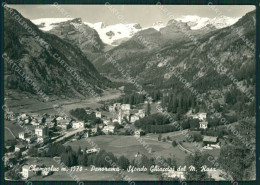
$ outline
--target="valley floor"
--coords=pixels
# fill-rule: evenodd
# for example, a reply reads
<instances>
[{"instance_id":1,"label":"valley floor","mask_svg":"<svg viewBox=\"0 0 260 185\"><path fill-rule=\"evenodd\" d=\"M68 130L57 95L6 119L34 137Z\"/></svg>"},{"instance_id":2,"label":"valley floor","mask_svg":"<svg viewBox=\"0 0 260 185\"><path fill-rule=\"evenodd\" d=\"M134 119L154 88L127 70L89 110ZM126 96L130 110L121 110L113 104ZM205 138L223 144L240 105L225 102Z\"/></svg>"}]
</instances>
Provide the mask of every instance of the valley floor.
<instances>
[{"instance_id":1,"label":"valley floor","mask_svg":"<svg viewBox=\"0 0 260 185\"><path fill-rule=\"evenodd\" d=\"M67 114L70 109L76 108L90 106L94 108L99 106L102 104L98 103L98 98L89 97L85 99L73 98L68 98L55 96L51 96L50 101L48 102L43 102L39 96L30 94L31 93L20 92L8 90L8 96L5 96L5 105L7 105L9 109L15 113L23 113L21 112L29 113L27 112L43 114L44 113L52 113L53 115L53 106L56 105L62 106L61 107ZM119 96L123 94L119 91L117 90L108 90L110 91L105 91L101 97L100 98L101 101L105 101L118 98Z\"/></svg>"}]
</instances>

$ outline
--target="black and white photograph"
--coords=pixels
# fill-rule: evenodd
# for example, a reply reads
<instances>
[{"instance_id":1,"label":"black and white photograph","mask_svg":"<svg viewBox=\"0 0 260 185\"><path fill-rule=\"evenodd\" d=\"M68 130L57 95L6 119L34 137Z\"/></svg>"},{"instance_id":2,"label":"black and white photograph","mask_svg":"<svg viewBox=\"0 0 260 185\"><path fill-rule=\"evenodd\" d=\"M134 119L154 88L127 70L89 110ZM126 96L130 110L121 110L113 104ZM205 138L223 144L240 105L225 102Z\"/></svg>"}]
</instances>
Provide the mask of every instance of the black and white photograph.
<instances>
[{"instance_id":1,"label":"black and white photograph","mask_svg":"<svg viewBox=\"0 0 260 185\"><path fill-rule=\"evenodd\" d=\"M3 46L1 55L3 78L1 82L3 86L3 101L1 109L3 116L2 128L4 133L2 137L4 154L2 159L5 181L23 181L27 185L33 185L35 181L73 181L80 185L84 185L89 181L124 181L131 185L135 185L138 181L176 181L183 185L187 184L191 181L227 181L235 185L240 181L255 181L257 172L256 139L256 47L256 5L218 5L211 2L202 5L188 4L179 5L158 3L150 4L114 4L108 1L101 4L64 4L57 2L49 4L13 4L6 2L2 3Z\"/></svg>"}]
</instances>

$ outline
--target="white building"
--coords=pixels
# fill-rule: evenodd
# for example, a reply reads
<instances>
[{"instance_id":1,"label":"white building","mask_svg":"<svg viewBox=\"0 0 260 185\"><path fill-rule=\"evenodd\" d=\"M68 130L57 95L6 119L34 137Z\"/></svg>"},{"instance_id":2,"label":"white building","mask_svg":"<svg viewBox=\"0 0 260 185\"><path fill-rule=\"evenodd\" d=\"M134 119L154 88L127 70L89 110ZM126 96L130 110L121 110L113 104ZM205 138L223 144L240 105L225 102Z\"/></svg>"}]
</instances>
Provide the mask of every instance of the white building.
<instances>
[{"instance_id":1,"label":"white building","mask_svg":"<svg viewBox=\"0 0 260 185\"><path fill-rule=\"evenodd\" d=\"M199 119L199 116L196 114L194 114L190 116L194 119Z\"/></svg>"},{"instance_id":2,"label":"white building","mask_svg":"<svg viewBox=\"0 0 260 185\"><path fill-rule=\"evenodd\" d=\"M198 119L202 120L200 121L205 121L206 119L206 117L207 113L198 113Z\"/></svg>"},{"instance_id":3,"label":"white building","mask_svg":"<svg viewBox=\"0 0 260 185\"><path fill-rule=\"evenodd\" d=\"M33 119L31 122L31 124L35 126L39 126L40 124L37 119Z\"/></svg>"},{"instance_id":4,"label":"white building","mask_svg":"<svg viewBox=\"0 0 260 185\"><path fill-rule=\"evenodd\" d=\"M118 122L121 126L122 122L122 112L123 111L119 110L118 117Z\"/></svg>"},{"instance_id":5,"label":"white building","mask_svg":"<svg viewBox=\"0 0 260 185\"><path fill-rule=\"evenodd\" d=\"M24 122L25 124L29 124L29 119L25 119Z\"/></svg>"},{"instance_id":6,"label":"white building","mask_svg":"<svg viewBox=\"0 0 260 185\"><path fill-rule=\"evenodd\" d=\"M22 152L26 150L26 147L23 145L16 145L15 148L15 152L20 152L21 151Z\"/></svg>"},{"instance_id":7,"label":"white building","mask_svg":"<svg viewBox=\"0 0 260 185\"><path fill-rule=\"evenodd\" d=\"M141 110L138 110L138 114L140 118L144 118L145 116L145 111L143 109L139 109Z\"/></svg>"},{"instance_id":8,"label":"white building","mask_svg":"<svg viewBox=\"0 0 260 185\"><path fill-rule=\"evenodd\" d=\"M108 107L109 111L109 112L113 112L114 110L114 106L110 106Z\"/></svg>"},{"instance_id":9,"label":"white building","mask_svg":"<svg viewBox=\"0 0 260 185\"><path fill-rule=\"evenodd\" d=\"M122 104L121 107L122 110L124 111L128 111L132 108L130 108L130 104Z\"/></svg>"},{"instance_id":10,"label":"white building","mask_svg":"<svg viewBox=\"0 0 260 185\"><path fill-rule=\"evenodd\" d=\"M33 170L32 172L29 168L29 165L24 165L22 168L22 172L21 173L23 177L23 178L27 179L33 175Z\"/></svg>"},{"instance_id":11,"label":"white building","mask_svg":"<svg viewBox=\"0 0 260 185\"><path fill-rule=\"evenodd\" d=\"M133 123L138 120L139 120L139 116L135 115L131 115L133 116L130 116L130 122Z\"/></svg>"},{"instance_id":12,"label":"white building","mask_svg":"<svg viewBox=\"0 0 260 185\"><path fill-rule=\"evenodd\" d=\"M208 127L208 122L199 122L201 130L202 129L207 129Z\"/></svg>"},{"instance_id":13,"label":"white building","mask_svg":"<svg viewBox=\"0 0 260 185\"><path fill-rule=\"evenodd\" d=\"M29 143L30 143L35 140L35 137L30 137L30 135L28 133L20 132L18 137L20 137L18 138L26 141Z\"/></svg>"},{"instance_id":14,"label":"white building","mask_svg":"<svg viewBox=\"0 0 260 185\"><path fill-rule=\"evenodd\" d=\"M105 126L102 131L106 134L113 133L114 133L115 127L116 126L110 125L106 126Z\"/></svg>"},{"instance_id":15,"label":"white building","mask_svg":"<svg viewBox=\"0 0 260 185\"><path fill-rule=\"evenodd\" d=\"M44 126L39 126L35 128L35 135L37 135L39 137L48 136L49 134L48 133L49 131L48 127Z\"/></svg>"},{"instance_id":16,"label":"white building","mask_svg":"<svg viewBox=\"0 0 260 185\"><path fill-rule=\"evenodd\" d=\"M63 120L63 118L59 116L59 117L56 118L57 121L62 120Z\"/></svg>"},{"instance_id":17,"label":"white building","mask_svg":"<svg viewBox=\"0 0 260 185\"><path fill-rule=\"evenodd\" d=\"M193 114L189 116L192 117L194 119L199 119L201 121L206 121L206 119L207 113L196 113L198 114Z\"/></svg>"},{"instance_id":18,"label":"white building","mask_svg":"<svg viewBox=\"0 0 260 185\"><path fill-rule=\"evenodd\" d=\"M113 119L113 123L118 122L119 122L118 119Z\"/></svg>"},{"instance_id":19,"label":"white building","mask_svg":"<svg viewBox=\"0 0 260 185\"><path fill-rule=\"evenodd\" d=\"M90 137L89 136L89 132L86 132L83 137L86 138Z\"/></svg>"},{"instance_id":20,"label":"white building","mask_svg":"<svg viewBox=\"0 0 260 185\"><path fill-rule=\"evenodd\" d=\"M22 120L26 119L27 117L27 115L25 114L21 114L20 117Z\"/></svg>"},{"instance_id":21,"label":"white building","mask_svg":"<svg viewBox=\"0 0 260 185\"><path fill-rule=\"evenodd\" d=\"M142 130L136 130L134 133L135 136L139 137L143 135L144 135L145 132Z\"/></svg>"},{"instance_id":22,"label":"white building","mask_svg":"<svg viewBox=\"0 0 260 185\"><path fill-rule=\"evenodd\" d=\"M104 119L103 121L104 125L108 125L110 122L110 120Z\"/></svg>"},{"instance_id":23,"label":"white building","mask_svg":"<svg viewBox=\"0 0 260 185\"><path fill-rule=\"evenodd\" d=\"M36 138L34 137L29 137L25 139L28 143L29 143L33 142Z\"/></svg>"},{"instance_id":24,"label":"white building","mask_svg":"<svg viewBox=\"0 0 260 185\"><path fill-rule=\"evenodd\" d=\"M29 134L24 132L20 132L18 137L20 137L18 138L24 140L29 137Z\"/></svg>"},{"instance_id":25,"label":"white building","mask_svg":"<svg viewBox=\"0 0 260 185\"><path fill-rule=\"evenodd\" d=\"M96 153L98 152L98 149L94 148L86 150L86 152L87 154Z\"/></svg>"},{"instance_id":26,"label":"white building","mask_svg":"<svg viewBox=\"0 0 260 185\"><path fill-rule=\"evenodd\" d=\"M77 129L78 129L82 128L83 130L84 126L84 123L82 122L73 122L72 124L72 128Z\"/></svg>"},{"instance_id":27,"label":"white building","mask_svg":"<svg viewBox=\"0 0 260 185\"><path fill-rule=\"evenodd\" d=\"M102 116L101 112L97 111L96 114L96 118L101 118Z\"/></svg>"}]
</instances>

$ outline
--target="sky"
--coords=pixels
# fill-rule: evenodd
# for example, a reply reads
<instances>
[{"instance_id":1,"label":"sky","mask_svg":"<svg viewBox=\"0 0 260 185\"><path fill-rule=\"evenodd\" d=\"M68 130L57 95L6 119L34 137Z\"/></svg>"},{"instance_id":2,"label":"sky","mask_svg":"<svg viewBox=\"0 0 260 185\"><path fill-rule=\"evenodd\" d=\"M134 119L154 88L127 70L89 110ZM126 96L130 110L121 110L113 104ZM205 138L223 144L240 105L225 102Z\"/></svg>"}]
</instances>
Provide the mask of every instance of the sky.
<instances>
[{"instance_id":1,"label":"sky","mask_svg":"<svg viewBox=\"0 0 260 185\"><path fill-rule=\"evenodd\" d=\"M120 13L117 15L104 5L58 5L65 10L66 14L63 14L52 5L10 5L11 8L15 8L17 10L25 17L31 20L42 18L66 18L66 15L69 15L73 18L81 18L85 22L95 23L98 22L103 22L107 25L111 25L121 23L123 19L125 23L139 23L143 27L152 25L157 22L162 22L165 24L169 21L169 17L159 8L159 5L112 5L112 8L117 10ZM218 16L215 11L211 9L208 5L164 5L164 6L174 18L178 18L182 16L189 15L196 15L202 17L206 17L213 18ZM216 5L216 7L224 16L233 17L241 17L247 13L255 9L255 6L249 5ZM122 18L117 18L119 14Z\"/></svg>"}]
</instances>

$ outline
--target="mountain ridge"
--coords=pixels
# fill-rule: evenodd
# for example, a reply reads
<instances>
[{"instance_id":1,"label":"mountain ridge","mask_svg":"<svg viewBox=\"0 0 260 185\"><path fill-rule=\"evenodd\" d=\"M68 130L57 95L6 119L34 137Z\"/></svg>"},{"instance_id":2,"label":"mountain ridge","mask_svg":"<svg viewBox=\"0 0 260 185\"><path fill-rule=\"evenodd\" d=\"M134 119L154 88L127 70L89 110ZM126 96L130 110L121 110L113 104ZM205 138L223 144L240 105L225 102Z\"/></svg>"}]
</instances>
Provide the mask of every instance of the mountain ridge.
<instances>
[{"instance_id":1,"label":"mountain ridge","mask_svg":"<svg viewBox=\"0 0 260 185\"><path fill-rule=\"evenodd\" d=\"M212 79L214 77L218 83L223 82L227 85L232 82L223 75L216 72L216 66L212 66L207 54L211 53L234 74L240 79L242 71L245 70L245 66L248 65L248 70L254 70L254 54L241 38L235 30L241 30L241 34L245 36L250 43L255 43L255 11L251 11L241 18L233 25L216 30L212 30L204 32L196 30L191 30L186 23L180 23L188 29L187 33L196 38L203 52L199 52L198 46L187 36L181 31L182 26L178 26L175 24L177 21L170 22L167 27L160 29L160 34L156 40L157 44L152 50L144 46L140 47L141 43L133 39L134 37L117 47L107 52L111 56L116 59L121 66L130 74L135 78L137 78L141 84L151 84L154 88L163 87L171 87L174 85L170 84L174 81L174 76L165 69L160 63L161 63L156 56L159 52L163 58L169 63L189 81L194 81L203 91L207 89L209 83L208 79ZM102 57L95 60L94 63L98 70L104 74L112 72L115 79L119 73L113 71L109 65L105 61ZM143 33L144 38L150 41L154 41L155 39L154 35L146 38ZM253 74L246 77L252 80L254 72ZM204 87L200 85L204 83ZM177 83L173 86L176 87ZM213 86L209 88L214 88Z\"/></svg>"},{"instance_id":2,"label":"mountain ridge","mask_svg":"<svg viewBox=\"0 0 260 185\"><path fill-rule=\"evenodd\" d=\"M137 32L152 28L156 29L158 31L163 28L169 24L164 25L162 22L157 22L150 26L145 27L141 27L141 25L137 23L120 24L122 23L111 25L107 25L103 22L89 23L91 22L82 22L86 25L96 30L104 44L115 46L119 46L122 42L126 41L134 36ZM204 28L208 25L217 29L229 26L233 24L238 21L239 17L218 17L211 19L207 17L202 17L196 16L189 15L178 18L175 18L174 21L178 21L182 23L186 23L193 30L198 30ZM50 31L55 28L55 24L58 24L58 21L55 19L51 20L45 19L40 19L32 20L35 24L41 26L40 30L41 29L45 31ZM66 21L60 19L61 23ZM73 18L76 19L78 18Z\"/></svg>"}]
</instances>

